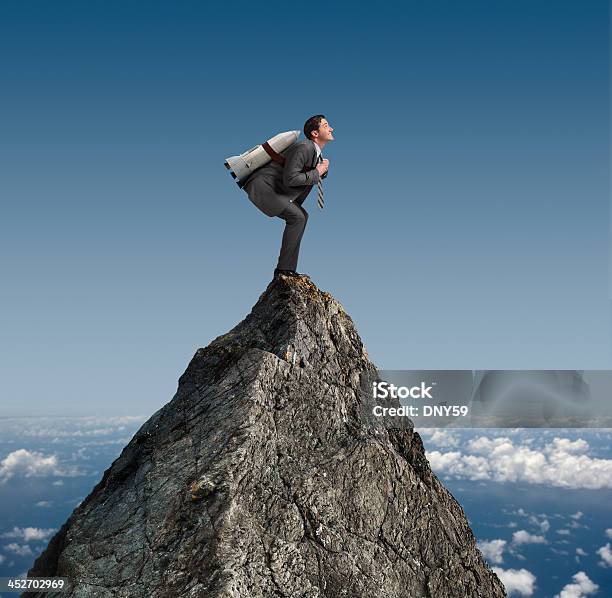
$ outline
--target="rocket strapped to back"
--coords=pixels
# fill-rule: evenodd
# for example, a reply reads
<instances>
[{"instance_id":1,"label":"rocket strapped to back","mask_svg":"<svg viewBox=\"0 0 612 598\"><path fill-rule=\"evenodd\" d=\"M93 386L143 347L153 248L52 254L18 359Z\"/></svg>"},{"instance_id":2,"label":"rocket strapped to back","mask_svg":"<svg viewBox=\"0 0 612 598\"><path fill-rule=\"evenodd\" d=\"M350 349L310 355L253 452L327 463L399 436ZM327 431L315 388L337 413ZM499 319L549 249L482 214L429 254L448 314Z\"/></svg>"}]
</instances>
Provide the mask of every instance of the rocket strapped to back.
<instances>
[{"instance_id":1,"label":"rocket strapped to back","mask_svg":"<svg viewBox=\"0 0 612 598\"><path fill-rule=\"evenodd\" d=\"M282 163L284 162L284 157L280 153L296 142L301 131L298 130L279 133L262 144L256 146L237 156L233 156L226 159L224 164L240 188L242 188L252 173L272 160Z\"/></svg>"}]
</instances>

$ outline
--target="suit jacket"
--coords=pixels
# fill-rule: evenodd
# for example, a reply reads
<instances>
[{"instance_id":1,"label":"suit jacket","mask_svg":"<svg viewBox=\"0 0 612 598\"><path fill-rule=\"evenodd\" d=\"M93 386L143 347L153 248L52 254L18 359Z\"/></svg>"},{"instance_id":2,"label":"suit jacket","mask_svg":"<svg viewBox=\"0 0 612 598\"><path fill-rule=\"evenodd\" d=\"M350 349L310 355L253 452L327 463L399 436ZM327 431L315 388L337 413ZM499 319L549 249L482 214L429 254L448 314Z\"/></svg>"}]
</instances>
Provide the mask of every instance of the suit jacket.
<instances>
[{"instance_id":1,"label":"suit jacket","mask_svg":"<svg viewBox=\"0 0 612 598\"><path fill-rule=\"evenodd\" d=\"M290 202L301 205L317 182L326 176L327 172L321 178L316 168L317 158L314 144L311 140L305 139L295 143L281 153L286 159L284 165L272 161L254 172L243 187L252 203L268 216L276 216L285 210Z\"/></svg>"}]
</instances>

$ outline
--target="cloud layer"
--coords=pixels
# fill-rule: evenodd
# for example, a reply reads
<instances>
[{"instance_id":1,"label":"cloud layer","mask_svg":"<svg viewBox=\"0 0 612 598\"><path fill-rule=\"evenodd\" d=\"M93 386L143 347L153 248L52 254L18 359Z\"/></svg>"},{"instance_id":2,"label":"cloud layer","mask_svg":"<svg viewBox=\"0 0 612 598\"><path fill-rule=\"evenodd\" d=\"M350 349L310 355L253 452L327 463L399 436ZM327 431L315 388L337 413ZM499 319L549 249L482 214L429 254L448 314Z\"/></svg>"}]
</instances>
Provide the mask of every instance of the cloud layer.
<instances>
[{"instance_id":1,"label":"cloud layer","mask_svg":"<svg viewBox=\"0 0 612 598\"><path fill-rule=\"evenodd\" d=\"M588 455L589 445L584 439L571 440L557 437L539 449L523 444L516 443L509 437L490 438L482 436L468 441L465 452L454 450L443 452L436 450L428 452L427 456L432 467L437 474L450 478L476 480L490 480L500 482L519 482L569 488L586 488L591 489L612 488L612 460L592 457Z\"/></svg>"}]
</instances>

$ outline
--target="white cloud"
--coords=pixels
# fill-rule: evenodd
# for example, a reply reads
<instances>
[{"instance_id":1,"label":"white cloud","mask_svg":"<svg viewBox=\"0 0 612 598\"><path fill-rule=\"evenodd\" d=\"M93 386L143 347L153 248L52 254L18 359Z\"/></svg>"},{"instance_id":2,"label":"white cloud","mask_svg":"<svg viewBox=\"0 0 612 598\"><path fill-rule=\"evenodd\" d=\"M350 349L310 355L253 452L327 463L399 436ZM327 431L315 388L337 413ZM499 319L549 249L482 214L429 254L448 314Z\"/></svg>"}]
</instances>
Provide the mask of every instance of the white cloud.
<instances>
[{"instance_id":1,"label":"white cloud","mask_svg":"<svg viewBox=\"0 0 612 598\"><path fill-rule=\"evenodd\" d=\"M533 535L525 530L518 530L520 531L514 532L512 541L514 545L531 544L545 544L546 540L543 536Z\"/></svg>"},{"instance_id":2,"label":"white cloud","mask_svg":"<svg viewBox=\"0 0 612 598\"><path fill-rule=\"evenodd\" d=\"M485 559L494 564L499 564L503 562L503 552L506 546L507 542L501 539L494 539L496 540L478 542L478 547L482 553Z\"/></svg>"},{"instance_id":3,"label":"white cloud","mask_svg":"<svg viewBox=\"0 0 612 598\"><path fill-rule=\"evenodd\" d=\"M31 556L32 552L29 546L26 544L21 545L17 543L11 543L6 545L5 544L5 549L16 554L20 556Z\"/></svg>"},{"instance_id":4,"label":"white cloud","mask_svg":"<svg viewBox=\"0 0 612 598\"><path fill-rule=\"evenodd\" d=\"M59 476L69 476L84 475L76 467L60 467L57 455L48 455L35 451L30 451L26 449L19 449L10 453L0 462L0 484L4 483L15 476L30 477Z\"/></svg>"},{"instance_id":5,"label":"white cloud","mask_svg":"<svg viewBox=\"0 0 612 598\"><path fill-rule=\"evenodd\" d=\"M576 521L582 518L584 514L580 511L577 511L577 512L569 516Z\"/></svg>"},{"instance_id":6,"label":"white cloud","mask_svg":"<svg viewBox=\"0 0 612 598\"><path fill-rule=\"evenodd\" d=\"M598 585L593 583L584 572L581 571L572 576L575 583L567 584L555 598L583 598L591 594L596 593L599 587Z\"/></svg>"},{"instance_id":7,"label":"white cloud","mask_svg":"<svg viewBox=\"0 0 612 598\"><path fill-rule=\"evenodd\" d=\"M40 501L34 504L36 505L34 506L46 508L47 507L51 507L52 503L52 501Z\"/></svg>"},{"instance_id":8,"label":"white cloud","mask_svg":"<svg viewBox=\"0 0 612 598\"><path fill-rule=\"evenodd\" d=\"M523 596L529 596L533 595L536 578L532 573L525 569L515 570L517 569L509 569L505 570L497 567L492 567L493 570L502 582L509 596L513 594L519 594Z\"/></svg>"},{"instance_id":9,"label":"white cloud","mask_svg":"<svg viewBox=\"0 0 612 598\"><path fill-rule=\"evenodd\" d=\"M30 527L22 528L14 527L12 531L3 533L0 537L9 538L16 538L24 540L25 542L34 541L44 541L50 538L56 530L56 528L46 528L48 529Z\"/></svg>"},{"instance_id":10,"label":"white cloud","mask_svg":"<svg viewBox=\"0 0 612 598\"><path fill-rule=\"evenodd\" d=\"M599 548L596 552L601 558L600 565L604 567L612 567L612 551L610 543L607 543L606 545Z\"/></svg>"},{"instance_id":11,"label":"white cloud","mask_svg":"<svg viewBox=\"0 0 612 598\"><path fill-rule=\"evenodd\" d=\"M453 446L457 446L459 440L457 436L448 430L436 428L424 428L423 430L419 429L419 434L423 437L424 443L430 443L439 447Z\"/></svg>"},{"instance_id":12,"label":"white cloud","mask_svg":"<svg viewBox=\"0 0 612 598\"><path fill-rule=\"evenodd\" d=\"M588 555L588 553L581 548L579 547L577 548L576 549L576 554L574 558L577 564L581 562L581 557L589 556Z\"/></svg>"},{"instance_id":13,"label":"white cloud","mask_svg":"<svg viewBox=\"0 0 612 598\"><path fill-rule=\"evenodd\" d=\"M70 458L70 460L74 461L83 460L88 460L92 458L87 454L87 448L85 447L81 447L77 450L72 452L72 454Z\"/></svg>"},{"instance_id":14,"label":"white cloud","mask_svg":"<svg viewBox=\"0 0 612 598\"><path fill-rule=\"evenodd\" d=\"M535 449L525 444L515 444L510 437L499 437L495 438L479 437L467 443L467 454L457 450L447 452L433 451L426 453L430 463L436 473L451 478L464 478L472 480L491 480L499 482L522 482L569 488L612 488L612 459L595 458L588 456L589 444L583 439L572 440L556 437L542 448Z\"/></svg>"},{"instance_id":15,"label":"white cloud","mask_svg":"<svg viewBox=\"0 0 612 598\"><path fill-rule=\"evenodd\" d=\"M427 457L433 470L437 473L446 475L455 478L466 478L472 480L486 480L491 479L491 473L488 462L486 458L469 455L464 455L458 451L453 451L445 453L441 453L437 451L427 452Z\"/></svg>"},{"instance_id":16,"label":"white cloud","mask_svg":"<svg viewBox=\"0 0 612 598\"><path fill-rule=\"evenodd\" d=\"M0 554L0 564L5 563L3 562L7 559L6 558L5 556Z\"/></svg>"},{"instance_id":17,"label":"white cloud","mask_svg":"<svg viewBox=\"0 0 612 598\"><path fill-rule=\"evenodd\" d=\"M550 524L547 518L546 519L546 514L539 515L544 518L541 520L535 515L530 515L529 520L532 524L539 527L542 533L547 533L550 528Z\"/></svg>"},{"instance_id":18,"label":"white cloud","mask_svg":"<svg viewBox=\"0 0 612 598\"><path fill-rule=\"evenodd\" d=\"M16 475L22 475L25 477L29 477L33 475L53 475L57 468L58 464L58 460L56 455L47 456L38 452L31 452L25 449L21 449L12 452L0 462L0 481L5 481Z\"/></svg>"},{"instance_id":19,"label":"white cloud","mask_svg":"<svg viewBox=\"0 0 612 598\"><path fill-rule=\"evenodd\" d=\"M566 536L570 535L570 530L566 529L558 529L560 530L556 530L556 533L560 535Z\"/></svg>"},{"instance_id":20,"label":"white cloud","mask_svg":"<svg viewBox=\"0 0 612 598\"><path fill-rule=\"evenodd\" d=\"M605 530L605 533L608 538L612 539L612 528L609 528Z\"/></svg>"}]
</instances>

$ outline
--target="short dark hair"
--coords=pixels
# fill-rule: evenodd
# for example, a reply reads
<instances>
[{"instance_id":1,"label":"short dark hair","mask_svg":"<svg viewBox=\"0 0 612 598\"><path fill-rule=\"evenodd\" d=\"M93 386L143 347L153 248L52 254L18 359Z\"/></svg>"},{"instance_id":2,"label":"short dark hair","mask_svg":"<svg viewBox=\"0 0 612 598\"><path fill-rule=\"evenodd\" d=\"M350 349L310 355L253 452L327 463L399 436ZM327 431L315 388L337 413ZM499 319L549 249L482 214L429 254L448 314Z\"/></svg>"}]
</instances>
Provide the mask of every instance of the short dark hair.
<instances>
[{"instance_id":1,"label":"short dark hair","mask_svg":"<svg viewBox=\"0 0 612 598\"><path fill-rule=\"evenodd\" d=\"M311 135L312 131L317 130L321 124L321 120L326 118L324 115L320 114L311 117L305 122L303 130L304 134L307 139L311 139Z\"/></svg>"}]
</instances>

